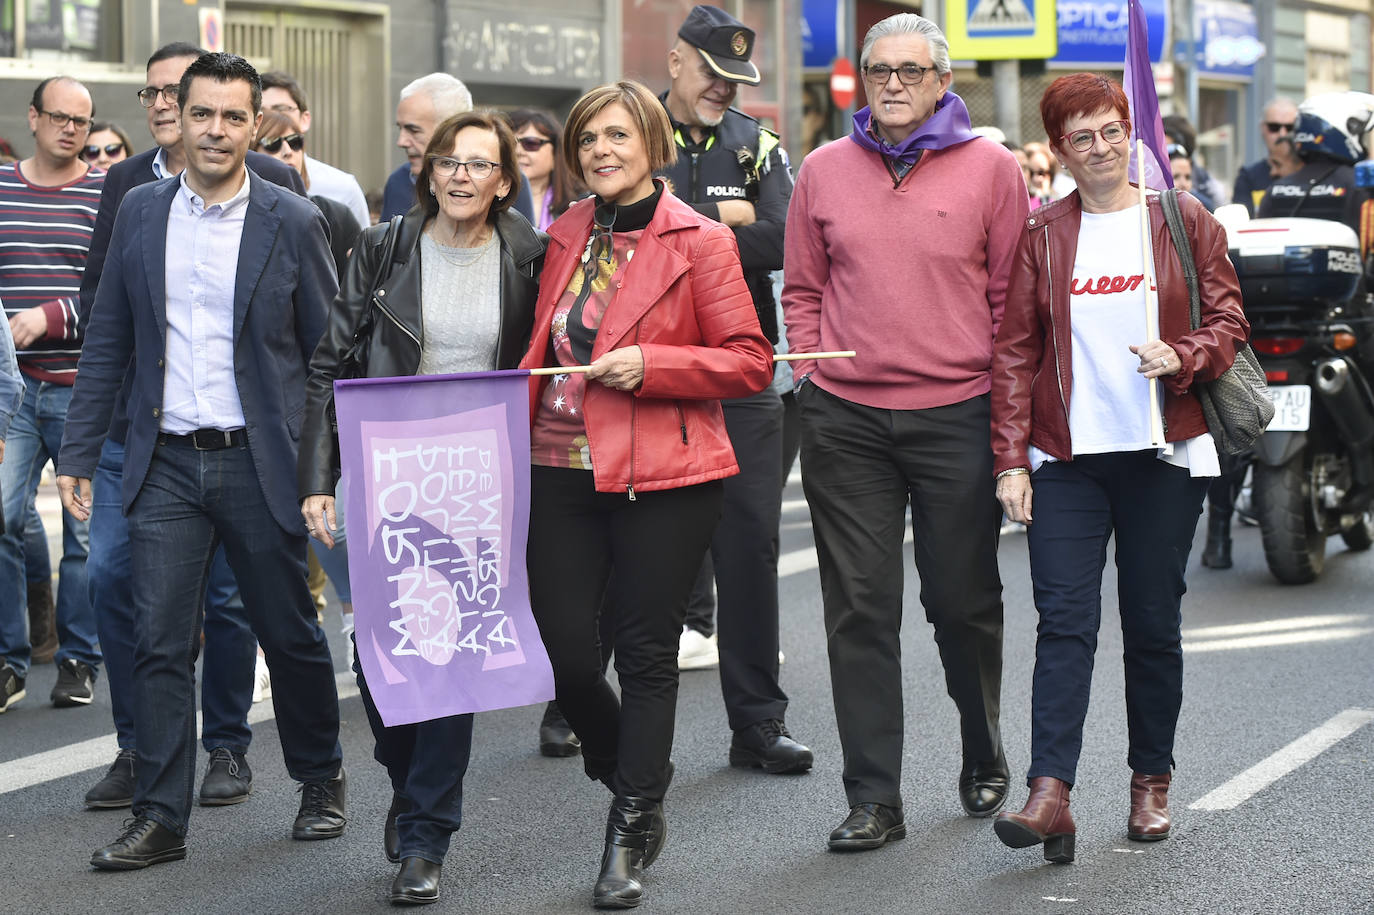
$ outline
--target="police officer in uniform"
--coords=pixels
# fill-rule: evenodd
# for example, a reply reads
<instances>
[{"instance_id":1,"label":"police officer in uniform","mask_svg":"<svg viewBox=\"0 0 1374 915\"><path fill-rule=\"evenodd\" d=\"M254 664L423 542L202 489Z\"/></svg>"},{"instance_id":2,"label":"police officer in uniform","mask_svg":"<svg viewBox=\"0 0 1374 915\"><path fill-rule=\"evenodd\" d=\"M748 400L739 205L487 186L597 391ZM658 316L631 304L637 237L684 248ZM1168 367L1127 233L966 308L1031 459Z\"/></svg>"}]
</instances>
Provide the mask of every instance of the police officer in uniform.
<instances>
[{"instance_id":1,"label":"police officer in uniform","mask_svg":"<svg viewBox=\"0 0 1374 915\"><path fill-rule=\"evenodd\" d=\"M692 604L708 606L712 565L718 600L717 636L722 690L733 735L728 757L732 765L778 773L802 773L812 768L812 751L791 738L784 723L788 699L779 684L779 626L777 574L782 477L783 406L776 390L770 388L751 397L723 402L725 421L742 472L725 480L725 507ZM698 5L689 13L667 58L672 86L661 98L673 124L678 161L662 173L677 196L705 215L730 226L735 233L744 272L764 333L776 345L779 330L770 272L782 268L784 228L793 184L789 163L778 136L732 106L739 84L758 85L761 74L750 60L756 34L717 7Z\"/></svg>"},{"instance_id":2,"label":"police officer in uniform","mask_svg":"<svg viewBox=\"0 0 1374 915\"><path fill-rule=\"evenodd\" d=\"M1292 143L1304 164L1296 172L1274 181L1258 208L1257 217L1302 217L1343 222L1359 234L1361 230L1360 215L1363 203L1370 198L1367 189L1355 187L1354 163L1364 158L1363 131L1374 118L1374 96L1356 91L1317 95L1299 105L1299 119Z\"/></svg>"}]
</instances>

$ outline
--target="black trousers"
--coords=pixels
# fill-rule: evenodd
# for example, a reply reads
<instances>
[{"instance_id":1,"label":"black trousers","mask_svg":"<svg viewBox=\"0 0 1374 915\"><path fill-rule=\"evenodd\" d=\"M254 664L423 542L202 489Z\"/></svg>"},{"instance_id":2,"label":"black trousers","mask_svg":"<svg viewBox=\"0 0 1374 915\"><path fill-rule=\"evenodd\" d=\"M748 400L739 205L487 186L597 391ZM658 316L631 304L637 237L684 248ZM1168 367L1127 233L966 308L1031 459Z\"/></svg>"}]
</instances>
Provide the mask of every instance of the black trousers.
<instances>
[{"instance_id":1,"label":"black trousers","mask_svg":"<svg viewBox=\"0 0 1374 915\"><path fill-rule=\"evenodd\" d=\"M639 492L633 502L623 493L596 493L590 471L534 466L531 470L531 515L527 557L532 608L552 664L558 705L583 744L584 765L590 778L605 779L616 794L661 800L666 792L678 688L677 650L688 594L721 512L723 485L718 481L670 490ZM613 658L621 689L619 700L604 674L598 624L603 604L615 608ZM606 598L614 570L614 592Z\"/></svg>"},{"instance_id":2,"label":"black trousers","mask_svg":"<svg viewBox=\"0 0 1374 915\"><path fill-rule=\"evenodd\" d=\"M356 637L352 637L354 648L353 669L375 742L374 758L386 768L393 791L407 802L397 818L400 858L419 857L436 864L443 864L454 832L460 828L462 819L463 781L468 767L472 741L474 714L464 714L391 727L384 725L356 655Z\"/></svg>"},{"instance_id":3,"label":"black trousers","mask_svg":"<svg viewBox=\"0 0 1374 915\"><path fill-rule=\"evenodd\" d=\"M999 726L1003 611L996 553L1000 512L994 497L988 395L938 408L904 411L871 408L838 398L812 384L801 390L803 484L810 507L819 562L836 717L844 753L844 783L849 803L900 804L903 716L900 634L904 575L902 559L906 507L911 506L915 563L921 582L920 596L940 651L948 692L960 711L964 762L993 762L1002 756Z\"/></svg>"},{"instance_id":4,"label":"black trousers","mask_svg":"<svg viewBox=\"0 0 1374 915\"><path fill-rule=\"evenodd\" d=\"M724 480L724 510L692 592L686 623L704 633L711 633L711 611L716 608L722 693L732 731L766 719L785 719L788 699L778 683L779 615L777 572L782 485L783 403L772 388L746 398L722 401L724 419L741 473Z\"/></svg>"}]
</instances>

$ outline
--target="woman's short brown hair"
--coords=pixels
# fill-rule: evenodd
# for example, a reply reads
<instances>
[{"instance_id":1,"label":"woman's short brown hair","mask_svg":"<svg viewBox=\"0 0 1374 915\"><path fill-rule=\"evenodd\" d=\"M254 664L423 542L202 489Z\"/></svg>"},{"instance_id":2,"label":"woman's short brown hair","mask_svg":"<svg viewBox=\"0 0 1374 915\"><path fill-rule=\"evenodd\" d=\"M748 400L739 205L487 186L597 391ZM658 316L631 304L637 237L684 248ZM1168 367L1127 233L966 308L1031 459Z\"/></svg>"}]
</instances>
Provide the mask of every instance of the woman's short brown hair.
<instances>
[{"instance_id":1,"label":"woman's short brown hair","mask_svg":"<svg viewBox=\"0 0 1374 915\"><path fill-rule=\"evenodd\" d=\"M458 133L469 127L477 127L494 133L498 139L500 172L510 185L506 195L494 199L487 216L488 222L494 223L500 213L510 208L517 196L522 178L516 159L514 134L504 115L493 110L486 109L467 112L448 118L437 127L426 147L422 166L415 183L417 200L427 220L436 216L439 211L438 201L430 191L430 184L433 174L433 157L450 155Z\"/></svg>"},{"instance_id":2,"label":"woman's short brown hair","mask_svg":"<svg viewBox=\"0 0 1374 915\"><path fill-rule=\"evenodd\" d=\"M619 103L629 112L635 128L639 131L647 153L651 172L657 172L673 164L677 160L671 125L663 105L646 86L635 81L625 80L592 89L580 98L572 108L565 125L562 153L569 170L580 180L585 181L579 155L579 136L591 120L612 104Z\"/></svg>"}]
</instances>

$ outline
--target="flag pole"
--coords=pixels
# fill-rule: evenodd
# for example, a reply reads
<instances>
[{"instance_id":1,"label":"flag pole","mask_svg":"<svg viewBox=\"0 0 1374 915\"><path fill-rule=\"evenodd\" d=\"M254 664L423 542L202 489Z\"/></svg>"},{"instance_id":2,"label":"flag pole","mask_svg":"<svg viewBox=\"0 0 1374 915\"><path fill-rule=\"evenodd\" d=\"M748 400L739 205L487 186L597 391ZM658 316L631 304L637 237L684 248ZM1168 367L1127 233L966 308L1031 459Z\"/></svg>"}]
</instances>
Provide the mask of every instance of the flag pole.
<instances>
[{"instance_id":1,"label":"flag pole","mask_svg":"<svg viewBox=\"0 0 1374 915\"><path fill-rule=\"evenodd\" d=\"M820 352L776 354L772 357L774 362L780 362L804 360L815 360L837 358L853 358L857 354L854 350ZM575 366L559 366L540 368L529 370L529 375L538 376L564 374L585 373L591 369L591 365L579 365Z\"/></svg>"},{"instance_id":2,"label":"flag pole","mask_svg":"<svg viewBox=\"0 0 1374 915\"><path fill-rule=\"evenodd\" d=\"M1147 341L1159 339L1158 321L1157 289L1151 254L1151 237L1147 204L1145 145L1143 139L1137 137L1136 144L1137 181L1139 193L1141 236L1142 267L1144 275L1146 332ZM1149 408L1149 433L1152 446L1159 447L1164 444L1164 437L1160 399L1160 383L1158 377L1148 380Z\"/></svg>"}]
</instances>

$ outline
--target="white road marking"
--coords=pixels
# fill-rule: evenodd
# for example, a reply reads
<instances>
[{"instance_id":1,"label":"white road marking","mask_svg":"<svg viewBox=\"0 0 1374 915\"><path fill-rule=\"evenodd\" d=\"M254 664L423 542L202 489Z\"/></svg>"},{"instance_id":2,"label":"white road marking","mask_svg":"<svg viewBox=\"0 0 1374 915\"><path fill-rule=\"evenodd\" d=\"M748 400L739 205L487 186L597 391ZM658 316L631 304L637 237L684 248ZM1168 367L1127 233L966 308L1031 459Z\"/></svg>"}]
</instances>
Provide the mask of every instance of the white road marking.
<instances>
[{"instance_id":1,"label":"white road marking","mask_svg":"<svg viewBox=\"0 0 1374 915\"><path fill-rule=\"evenodd\" d=\"M1260 791L1314 758L1374 719L1374 709L1353 708L1342 711L1324 723L1218 787L1190 805L1188 809L1205 810L1226 810L1233 809Z\"/></svg>"},{"instance_id":2,"label":"white road marking","mask_svg":"<svg viewBox=\"0 0 1374 915\"><path fill-rule=\"evenodd\" d=\"M1352 639L1374 633L1374 628L1364 627L1341 627L1330 629L1278 633L1237 638L1209 640L1197 642L1184 641L1183 648L1186 653L1197 653L1243 649L1264 648Z\"/></svg>"},{"instance_id":3,"label":"white road marking","mask_svg":"<svg viewBox=\"0 0 1374 915\"><path fill-rule=\"evenodd\" d=\"M1183 629L1183 638L1206 639L1216 639L1248 636L1302 629L1309 629L1333 626L1346 626L1366 621L1370 618L1368 614L1346 614L1342 615L1319 615L1273 619L1255 622Z\"/></svg>"},{"instance_id":4,"label":"white road marking","mask_svg":"<svg viewBox=\"0 0 1374 915\"><path fill-rule=\"evenodd\" d=\"M116 734L103 736L24 757L0 765L0 795L88 771L107 767L113 760L118 748ZM353 673L349 671L335 675L340 702L357 695L359 691ZM275 713L272 702L263 702L251 707L247 718L249 725L274 719ZM200 717L198 713L196 731L200 731Z\"/></svg>"}]
</instances>

